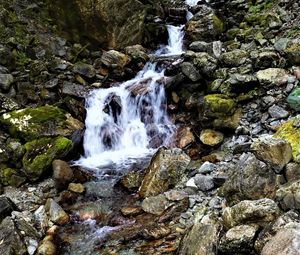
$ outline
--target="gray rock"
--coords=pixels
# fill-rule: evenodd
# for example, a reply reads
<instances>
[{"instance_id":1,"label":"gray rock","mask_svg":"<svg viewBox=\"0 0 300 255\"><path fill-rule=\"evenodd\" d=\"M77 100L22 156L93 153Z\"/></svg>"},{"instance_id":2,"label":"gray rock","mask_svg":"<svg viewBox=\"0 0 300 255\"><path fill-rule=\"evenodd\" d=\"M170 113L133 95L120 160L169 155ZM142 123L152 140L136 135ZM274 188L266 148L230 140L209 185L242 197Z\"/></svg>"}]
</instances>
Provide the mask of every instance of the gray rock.
<instances>
[{"instance_id":1,"label":"gray rock","mask_svg":"<svg viewBox=\"0 0 300 255\"><path fill-rule=\"evenodd\" d=\"M7 96L1 93L0 94L0 105L1 103L0 113L8 111L12 111L15 110L20 109L20 105L14 100Z\"/></svg>"},{"instance_id":2,"label":"gray rock","mask_svg":"<svg viewBox=\"0 0 300 255\"><path fill-rule=\"evenodd\" d=\"M124 54L115 50L109 50L111 51L104 52L101 58L101 63L108 67L118 67L122 68L126 65L128 61L128 57Z\"/></svg>"},{"instance_id":3,"label":"gray rock","mask_svg":"<svg viewBox=\"0 0 300 255\"><path fill-rule=\"evenodd\" d=\"M198 170L199 173L204 174L210 173L214 171L216 169L216 165L207 161L203 163Z\"/></svg>"},{"instance_id":4,"label":"gray rock","mask_svg":"<svg viewBox=\"0 0 300 255\"><path fill-rule=\"evenodd\" d=\"M285 184L278 189L276 193L276 198L279 202L280 206L285 210L294 209L299 210L300 208L300 180L296 180Z\"/></svg>"},{"instance_id":5,"label":"gray rock","mask_svg":"<svg viewBox=\"0 0 300 255\"><path fill-rule=\"evenodd\" d=\"M53 178L59 188L63 188L67 186L73 179L74 177L73 170L72 170L67 162L60 160L55 160L52 162L53 174Z\"/></svg>"},{"instance_id":6,"label":"gray rock","mask_svg":"<svg viewBox=\"0 0 300 255\"><path fill-rule=\"evenodd\" d=\"M201 75L200 74L197 70L194 65L188 62L183 62L181 65L181 69L184 75L186 75L191 81L195 82L200 80L201 79Z\"/></svg>"},{"instance_id":7,"label":"gray rock","mask_svg":"<svg viewBox=\"0 0 300 255\"><path fill-rule=\"evenodd\" d=\"M300 164L296 163L290 163L286 165L285 178L286 176L287 182L288 182L296 180L300 180Z\"/></svg>"},{"instance_id":8,"label":"gray rock","mask_svg":"<svg viewBox=\"0 0 300 255\"><path fill-rule=\"evenodd\" d=\"M215 186L214 182L213 177L200 174L198 174L194 177L194 181L196 185L199 189L199 190L203 191L207 191L212 190Z\"/></svg>"},{"instance_id":9,"label":"gray rock","mask_svg":"<svg viewBox=\"0 0 300 255\"><path fill-rule=\"evenodd\" d=\"M278 119L282 119L287 117L289 116L289 112L285 110L281 107L276 105L271 106L268 110L268 112L272 118Z\"/></svg>"},{"instance_id":10,"label":"gray rock","mask_svg":"<svg viewBox=\"0 0 300 255\"><path fill-rule=\"evenodd\" d=\"M70 82L66 81L63 84L62 90L62 94L66 96L73 96L81 98L85 98L86 94L87 96L88 89L84 86Z\"/></svg>"},{"instance_id":11,"label":"gray rock","mask_svg":"<svg viewBox=\"0 0 300 255\"><path fill-rule=\"evenodd\" d=\"M288 77L288 75L285 69L275 68L269 68L267 69L258 71L256 75L256 76L261 84L264 85L274 85L279 86L287 83Z\"/></svg>"},{"instance_id":12,"label":"gray rock","mask_svg":"<svg viewBox=\"0 0 300 255\"><path fill-rule=\"evenodd\" d=\"M0 89L6 91L8 91L10 88L14 80L13 76L10 74L0 74Z\"/></svg>"},{"instance_id":13,"label":"gray rock","mask_svg":"<svg viewBox=\"0 0 300 255\"><path fill-rule=\"evenodd\" d=\"M146 212L156 215L161 215L166 209L172 205L172 202L168 200L166 196L161 194L157 196L149 197L145 198L142 203L142 209Z\"/></svg>"},{"instance_id":14,"label":"gray rock","mask_svg":"<svg viewBox=\"0 0 300 255\"><path fill-rule=\"evenodd\" d=\"M231 51L221 54L220 59L220 60L223 64L224 65L230 67L237 67L245 63L249 57L249 53L247 51L243 50L236 49L236 50Z\"/></svg>"},{"instance_id":15,"label":"gray rock","mask_svg":"<svg viewBox=\"0 0 300 255\"><path fill-rule=\"evenodd\" d=\"M70 219L68 214L52 199L48 199L45 206L45 209L49 216L49 219L54 223L59 225L63 225L69 222Z\"/></svg>"},{"instance_id":16,"label":"gray rock","mask_svg":"<svg viewBox=\"0 0 300 255\"><path fill-rule=\"evenodd\" d=\"M96 71L92 65L84 63L79 62L74 65L73 70L74 72L82 75L88 78L92 78L96 75Z\"/></svg>"},{"instance_id":17,"label":"gray rock","mask_svg":"<svg viewBox=\"0 0 300 255\"><path fill-rule=\"evenodd\" d=\"M0 196L0 224L5 217L10 216L12 211L16 209L16 208L13 202L8 198L4 196Z\"/></svg>"},{"instance_id":18,"label":"gray rock","mask_svg":"<svg viewBox=\"0 0 300 255\"><path fill-rule=\"evenodd\" d=\"M280 214L280 210L276 203L272 200L267 198L263 198L263 199L251 201L252 200L245 200L231 207L227 207L223 212L222 216L224 224L227 228L231 228L238 225L245 224L249 224L254 223L263 226L270 222L274 221Z\"/></svg>"},{"instance_id":19,"label":"gray rock","mask_svg":"<svg viewBox=\"0 0 300 255\"><path fill-rule=\"evenodd\" d=\"M268 164L274 169L276 173L280 173L282 169L286 166L286 164L290 162L292 158L292 149L290 144L286 141L282 139L276 138L272 136L268 135L264 135L255 140L254 141L251 146L251 150L253 151L257 158L263 161Z\"/></svg>"}]
</instances>

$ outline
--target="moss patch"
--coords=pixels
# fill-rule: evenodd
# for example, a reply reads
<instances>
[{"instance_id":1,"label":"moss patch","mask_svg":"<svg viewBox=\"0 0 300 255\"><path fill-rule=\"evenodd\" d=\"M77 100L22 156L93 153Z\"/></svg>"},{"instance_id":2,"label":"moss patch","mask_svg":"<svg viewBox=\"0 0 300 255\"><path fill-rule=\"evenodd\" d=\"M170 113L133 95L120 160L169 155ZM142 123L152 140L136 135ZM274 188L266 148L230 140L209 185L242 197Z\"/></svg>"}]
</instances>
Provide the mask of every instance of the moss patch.
<instances>
[{"instance_id":1,"label":"moss patch","mask_svg":"<svg viewBox=\"0 0 300 255\"><path fill-rule=\"evenodd\" d=\"M233 99L231 99L225 95L221 94L211 94L213 95L208 95L204 97L204 107L205 115L208 117L216 117L229 116L233 114L236 108L236 104Z\"/></svg>"}]
</instances>

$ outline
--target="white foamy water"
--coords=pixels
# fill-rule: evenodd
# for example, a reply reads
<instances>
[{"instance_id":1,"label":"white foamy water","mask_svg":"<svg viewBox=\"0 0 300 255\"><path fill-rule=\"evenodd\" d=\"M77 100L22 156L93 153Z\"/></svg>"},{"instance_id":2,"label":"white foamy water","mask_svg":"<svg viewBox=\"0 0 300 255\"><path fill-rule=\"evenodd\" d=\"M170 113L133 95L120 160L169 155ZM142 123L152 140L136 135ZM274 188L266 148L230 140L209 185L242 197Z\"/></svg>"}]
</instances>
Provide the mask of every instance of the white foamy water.
<instances>
[{"instance_id":1,"label":"white foamy water","mask_svg":"<svg viewBox=\"0 0 300 255\"><path fill-rule=\"evenodd\" d=\"M192 7L192 6L196 6L199 1L200 0L186 0L186 2L185 0L186 4Z\"/></svg>"}]
</instances>

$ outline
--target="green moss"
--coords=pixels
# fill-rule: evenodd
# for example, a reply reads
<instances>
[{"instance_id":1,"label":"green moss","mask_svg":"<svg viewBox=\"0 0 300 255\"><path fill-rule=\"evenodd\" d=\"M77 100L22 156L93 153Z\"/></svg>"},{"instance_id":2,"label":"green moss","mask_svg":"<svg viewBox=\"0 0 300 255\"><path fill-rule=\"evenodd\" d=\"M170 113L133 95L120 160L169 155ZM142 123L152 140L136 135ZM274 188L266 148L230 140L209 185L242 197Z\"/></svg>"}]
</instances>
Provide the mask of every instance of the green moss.
<instances>
[{"instance_id":1,"label":"green moss","mask_svg":"<svg viewBox=\"0 0 300 255\"><path fill-rule=\"evenodd\" d=\"M54 138L43 138L29 142L24 145L26 152L22 160L24 169L26 174L30 180L34 181L38 179L51 165L52 161L56 158L62 158L67 155L67 153L71 150L72 146L72 141L64 137L60 137Z\"/></svg>"},{"instance_id":2,"label":"green moss","mask_svg":"<svg viewBox=\"0 0 300 255\"><path fill-rule=\"evenodd\" d=\"M216 15L213 15L212 17L214 29L217 34L222 34L220 33L224 32L224 27L225 29L223 21L219 19Z\"/></svg>"},{"instance_id":3,"label":"green moss","mask_svg":"<svg viewBox=\"0 0 300 255\"><path fill-rule=\"evenodd\" d=\"M1 182L4 186L8 186L8 185L17 187L24 183L26 181L26 177L25 177L21 174L19 170L14 169L10 168L5 168L1 170L0 171L0 184Z\"/></svg>"},{"instance_id":4,"label":"green moss","mask_svg":"<svg viewBox=\"0 0 300 255\"><path fill-rule=\"evenodd\" d=\"M295 43L291 45L291 46L286 49L286 52L291 52L300 51L300 42L296 43Z\"/></svg>"},{"instance_id":5,"label":"green moss","mask_svg":"<svg viewBox=\"0 0 300 255\"><path fill-rule=\"evenodd\" d=\"M293 158L296 162L298 156L300 153L300 128L298 128L298 127L300 123L300 118L298 117L297 119L297 117L284 123L275 134L274 136L277 138L281 138L287 141L291 144L292 150Z\"/></svg>"},{"instance_id":6,"label":"green moss","mask_svg":"<svg viewBox=\"0 0 300 255\"><path fill-rule=\"evenodd\" d=\"M218 117L232 115L234 112L236 108L236 104L233 99L231 99L225 95L221 94L211 94L213 95L208 95L204 97L204 104L205 114L209 117Z\"/></svg>"}]
</instances>

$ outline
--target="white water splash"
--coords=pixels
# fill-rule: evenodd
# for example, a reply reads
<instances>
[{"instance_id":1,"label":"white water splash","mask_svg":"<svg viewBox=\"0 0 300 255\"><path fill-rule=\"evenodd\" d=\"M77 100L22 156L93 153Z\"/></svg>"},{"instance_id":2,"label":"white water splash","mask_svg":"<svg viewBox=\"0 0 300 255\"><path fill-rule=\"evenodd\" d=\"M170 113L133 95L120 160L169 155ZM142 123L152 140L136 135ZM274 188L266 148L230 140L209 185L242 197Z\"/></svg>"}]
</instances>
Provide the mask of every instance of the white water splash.
<instances>
[{"instance_id":1,"label":"white water splash","mask_svg":"<svg viewBox=\"0 0 300 255\"><path fill-rule=\"evenodd\" d=\"M192 6L196 6L199 1L200 0L186 0L186 2L185 0L186 4L192 7Z\"/></svg>"}]
</instances>

